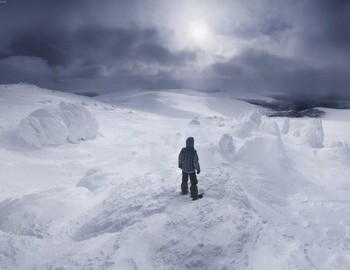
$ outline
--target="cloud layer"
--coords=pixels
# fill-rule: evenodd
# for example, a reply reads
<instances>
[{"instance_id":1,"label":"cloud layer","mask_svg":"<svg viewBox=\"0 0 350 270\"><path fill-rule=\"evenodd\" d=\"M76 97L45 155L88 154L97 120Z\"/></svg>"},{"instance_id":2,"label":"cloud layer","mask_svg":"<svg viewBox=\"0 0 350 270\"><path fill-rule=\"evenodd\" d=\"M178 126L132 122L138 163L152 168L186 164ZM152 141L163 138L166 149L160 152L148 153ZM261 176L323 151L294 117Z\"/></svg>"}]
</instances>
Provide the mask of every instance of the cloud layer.
<instances>
[{"instance_id":1,"label":"cloud layer","mask_svg":"<svg viewBox=\"0 0 350 270\"><path fill-rule=\"evenodd\" d=\"M315 97L332 95L347 96L350 83L350 2L338 0L282 1L272 0L222 1L180 1L176 2L166 1L48 1L9 1L0 5L0 83L13 83L24 81L46 87L71 91L116 91L132 88L196 88L204 90L221 89L262 93L275 92L290 93L294 95ZM205 22L210 28L210 36L196 44L186 32L186 25L197 21Z\"/></svg>"}]
</instances>

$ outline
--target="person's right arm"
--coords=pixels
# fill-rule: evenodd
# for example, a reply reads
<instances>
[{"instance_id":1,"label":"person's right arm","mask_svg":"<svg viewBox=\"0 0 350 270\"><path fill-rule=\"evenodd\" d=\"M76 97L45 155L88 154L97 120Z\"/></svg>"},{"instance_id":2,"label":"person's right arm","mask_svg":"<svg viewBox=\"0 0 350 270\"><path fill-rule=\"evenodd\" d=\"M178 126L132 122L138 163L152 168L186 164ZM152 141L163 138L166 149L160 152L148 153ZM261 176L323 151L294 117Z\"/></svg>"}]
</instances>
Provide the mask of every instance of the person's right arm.
<instances>
[{"instance_id":1,"label":"person's right arm","mask_svg":"<svg viewBox=\"0 0 350 270\"><path fill-rule=\"evenodd\" d=\"M197 174L201 173L200 172L200 169L199 160L197 152L195 152L193 163L196 170L197 170Z\"/></svg>"}]
</instances>

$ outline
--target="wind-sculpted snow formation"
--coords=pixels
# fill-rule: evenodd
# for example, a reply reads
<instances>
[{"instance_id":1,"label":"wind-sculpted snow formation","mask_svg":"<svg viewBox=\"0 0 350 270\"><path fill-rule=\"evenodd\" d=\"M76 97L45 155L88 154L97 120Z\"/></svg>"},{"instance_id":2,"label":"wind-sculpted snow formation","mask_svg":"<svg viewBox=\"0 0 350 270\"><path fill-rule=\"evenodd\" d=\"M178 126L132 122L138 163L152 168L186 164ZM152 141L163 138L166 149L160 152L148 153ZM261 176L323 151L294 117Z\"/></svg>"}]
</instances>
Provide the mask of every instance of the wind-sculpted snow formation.
<instances>
[{"instance_id":1,"label":"wind-sculpted snow formation","mask_svg":"<svg viewBox=\"0 0 350 270\"><path fill-rule=\"evenodd\" d=\"M349 183L350 146L347 136L350 132L350 112L330 111L324 119L307 119L269 118L260 114L254 106L215 94L208 97L201 93L190 92L189 99L183 91L145 92L141 91L111 95L97 99L17 85L0 88L0 151L0 269L22 270L65 269L165 269L269 269L273 270L288 269L350 269L350 230ZM198 176L200 192L204 192L204 198L194 202L187 196L180 195L181 172L177 167L177 156L188 135L194 137L202 171ZM100 135L89 143L71 144L96 136L97 128L94 117L98 118ZM14 136L24 133L26 141L37 149L21 147L24 139Z\"/></svg>"},{"instance_id":2,"label":"wind-sculpted snow formation","mask_svg":"<svg viewBox=\"0 0 350 270\"><path fill-rule=\"evenodd\" d=\"M296 143L301 144L305 144L315 148L319 148L323 147L324 135L322 123L322 119L311 119L307 121L295 121L291 122L290 128L288 134Z\"/></svg>"},{"instance_id":3,"label":"wind-sculpted snow formation","mask_svg":"<svg viewBox=\"0 0 350 270\"><path fill-rule=\"evenodd\" d=\"M255 132L259 130L259 127L261 123L261 115L256 111L247 111L249 112L244 112L240 115L239 119L235 124L234 129L234 133L238 136L243 138L249 136Z\"/></svg>"},{"instance_id":4,"label":"wind-sculpted snow formation","mask_svg":"<svg viewBox=\"0 0 350 270\"><path fill-rule=\"evenodd\" d=\"M263 117L258 111L249 111L241 114L237 122L232 127L232 134L241 139L247 138L260 135L270 135L278 137L282 136L294 143L302 145L307 145L314 148L323 148L324 134L323 127L321 119L307 119L307 118L299 120L295 119L281 118L279 126L277 121L272 118Z\"/></svg>"},{"instance_id":5,"label":"wind-sculpted snow formation","mask_svg":"<svg viewBox=\"0 0 350 270\"><path fill-rule=\"evenodd\" d=\"M233 158L235 154L235 147L233 143L233 139L231 135L229 134L223 134L219 142L219 148L223 156L230 158Z\"/></svg>"},{"instance_id":6,"label":"wind-sculpted snow formation","mask_svg":"<svg viewBox=\"0 0 350 270\"><path fill-rule=\"evenodd\" d=\"M58 107L48 107L39 109L33 112L19 123L19 134L27 144L40 148L52 145L59 145L66 142L77 143L83 140L87 140L96 138L98 129L98 124L96 118L94 118L88 110L82 106L77 104L71 104L62 102Z\"/></svg>"}]
</instances>

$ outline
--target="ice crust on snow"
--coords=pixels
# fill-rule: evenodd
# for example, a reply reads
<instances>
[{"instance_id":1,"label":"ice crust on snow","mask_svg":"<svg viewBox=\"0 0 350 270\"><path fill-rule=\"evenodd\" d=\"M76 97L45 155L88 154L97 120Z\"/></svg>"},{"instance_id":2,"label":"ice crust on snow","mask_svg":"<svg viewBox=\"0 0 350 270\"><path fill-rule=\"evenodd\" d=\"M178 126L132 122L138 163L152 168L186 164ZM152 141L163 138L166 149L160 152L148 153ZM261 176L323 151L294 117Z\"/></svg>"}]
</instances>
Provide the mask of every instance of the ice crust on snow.
<instances>
[{"instance_id":1,"label":"ice crust on snow","mask_svg":"<svg viewBox=\"0 0 350 270\"><path fill-rule=\"evenodd\" d=\"M98 123L97 121L86 108L78 104L65 103L63 102L57 107L49 107L36 110L20 122L19 127L19 134L27 144L40 148L46 146L63 144L67 141L74 143L78 143L83 140L87 140L96 138L98 129Z\"/></svg>"}]
</instances>

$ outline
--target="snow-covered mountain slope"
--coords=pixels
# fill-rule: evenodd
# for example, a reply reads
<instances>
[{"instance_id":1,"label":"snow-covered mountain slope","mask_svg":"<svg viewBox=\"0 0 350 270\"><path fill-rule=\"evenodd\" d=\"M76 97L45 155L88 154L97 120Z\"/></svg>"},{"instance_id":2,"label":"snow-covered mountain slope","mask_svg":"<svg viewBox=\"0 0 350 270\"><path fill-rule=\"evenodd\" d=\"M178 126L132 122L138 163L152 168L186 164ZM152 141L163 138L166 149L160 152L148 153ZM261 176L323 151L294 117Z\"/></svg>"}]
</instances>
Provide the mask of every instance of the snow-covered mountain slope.
<instances>
[{"instance_id":1,"label":"snow-covered mountain slope","mask_svg":"<svg viewBox=\"0 0 350 270\"><path fill-rule=\"evenodd\" d=\"M327 110L327 115L323 120L266 118L253 106L219 93L205 94L187 90L157 91L131 91L91 98L24 85L0 86L0 269L350 269L350 149L348 136L350 129L350 112L345 110ZM61 102L83 106L98 122L98 134L95 139L72 143L68 140L63 144L38 148L21 141L17 131L19 123L35 110L60 106ZM177 156L188 135L194 137L202 169L199 179L199 190L206 193L203 199L192 202L189 197L179 195L181 173L177 167Z\"/></svg>"}]
</instances>

